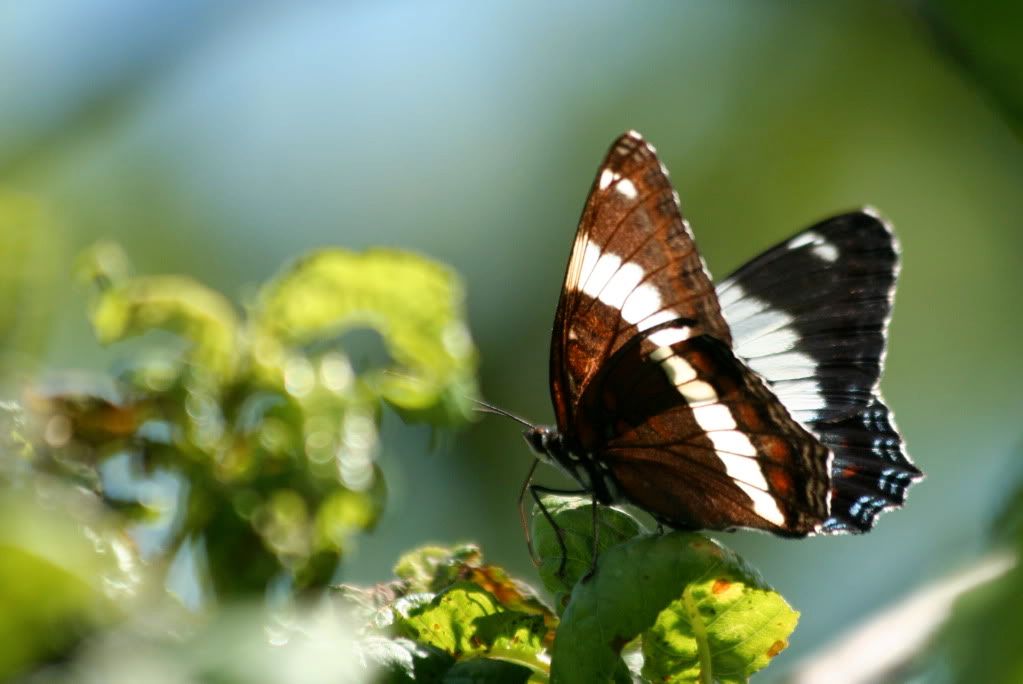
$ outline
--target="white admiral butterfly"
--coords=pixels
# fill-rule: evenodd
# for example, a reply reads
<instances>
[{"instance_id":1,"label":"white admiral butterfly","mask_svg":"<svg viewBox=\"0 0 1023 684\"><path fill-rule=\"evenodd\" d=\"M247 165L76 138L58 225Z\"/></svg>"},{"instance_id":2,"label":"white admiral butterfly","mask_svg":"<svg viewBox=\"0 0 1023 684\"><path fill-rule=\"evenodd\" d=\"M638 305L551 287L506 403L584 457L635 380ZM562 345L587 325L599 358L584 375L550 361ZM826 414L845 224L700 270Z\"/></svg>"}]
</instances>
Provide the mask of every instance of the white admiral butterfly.
<instances>
[{"instance_id":1,"label":"white admiral butterfly","mask_svg":"<svg viewBox=\"0 0 1023 684\"><path fill-rule=\"evenodd\" d=\"M556 315L551 346L550 382L557 427L529 427L524 435L539 458L564 468L598 503L631 502L663 524L680 529L759 529L787 537L870 530L880 512L903 504L908 487L923 476L910 460L878 389L898 265L898 245L888 226L870 209L832 216L759 255L714 288L663 165L640 135L630 131L615 141L600 168L579 223ZM525 486L537 501L546 488L530 484L536 461Z\"/></svg>"}]
</instances>

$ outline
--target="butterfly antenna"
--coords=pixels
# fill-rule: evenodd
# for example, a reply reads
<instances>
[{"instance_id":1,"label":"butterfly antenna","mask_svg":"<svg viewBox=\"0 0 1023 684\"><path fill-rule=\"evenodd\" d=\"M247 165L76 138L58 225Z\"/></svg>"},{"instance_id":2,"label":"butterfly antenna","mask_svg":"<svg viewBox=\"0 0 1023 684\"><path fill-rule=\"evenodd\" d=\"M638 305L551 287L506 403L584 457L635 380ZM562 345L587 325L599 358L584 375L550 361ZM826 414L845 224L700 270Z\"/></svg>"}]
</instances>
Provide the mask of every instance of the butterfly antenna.
<instances>
[{"instance_id":1,"label":"butterfly antenna","mask_svg":"<svg viewBox=\"0 0 1023 684\"><path fill-rule=\"evenodd\" d=\"M481 400L477 399L472 400L477 404L472 408L478 412L502 416L509 418L517 422L526 427L531 429L535 427L532 423L510 412Z\"/></svg>"}]
</instances>

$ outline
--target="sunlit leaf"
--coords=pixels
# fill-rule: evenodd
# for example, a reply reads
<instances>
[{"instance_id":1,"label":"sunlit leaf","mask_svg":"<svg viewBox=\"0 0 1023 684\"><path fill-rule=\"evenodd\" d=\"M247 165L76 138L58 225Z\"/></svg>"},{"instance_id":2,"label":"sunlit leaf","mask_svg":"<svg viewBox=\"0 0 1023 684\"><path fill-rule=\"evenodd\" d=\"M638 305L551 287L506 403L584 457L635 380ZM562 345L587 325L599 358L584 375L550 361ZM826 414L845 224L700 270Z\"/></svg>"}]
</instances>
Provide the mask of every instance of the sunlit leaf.
<instances>
[{"instance_id":1,"label":"sunlit leaf","mask_svg":"<svg viewBox=\"0 0 1023 684\"><path fill-rule=\"evenodd\" d=\"M511 660L535 662L543 647L543 637L546 630L540 617L514 611L505 611L475 619L476 637L489 646L487 652L489 656ZM537 661L537 669L541 669L541 665Z\"/></svg>"},{"instance_id":2,"label":"sunlit leaf","mask_svg":"<svg viewBox=\"0 0 1023 684\"><path fill-rule=\"evenodd\" d=\"M411 592L436 592L448 587L459 578L451 573L451 568L458 560L473 556L479 557L479 549L470 545L452 548L429 545L417 548L402 555L393 569L395 575L408 583Z\"/></svg>"},{"instance_id":3,"label":"sunlit leaf","mask_svg":"<svg viewBox=\"0 0 1023 684\"><path fill-rule=\"evenodd\" d=\"M690 682L743 682L787 646L787 640L794 628L798 615L732 552L699 534L674 532L664 536L640 536L602 552L595 575L575 586L554 644L552 682L598 682L617 667L623 647L639 635L643 635L644 676L657 681Z\"/></svg>"},{"instance_id":4,"label":"sunlit leaf","mask_svg":"<svg viewBox=\"0 0 1023 684\"><path fill-rule=\"evenodd\" d=\"M395 366L377 370L366 376L378 393L410 418L466 420L470 412L469 400L475 393L474 374L477 356L464 322L462 285L456 276L445 267L419 256L392 250L372 250L360 254L339 249L320 250L297 262L262 289L252 313L259 359L271 360L286 352L274 348L274 340L287 347L326 341L354 328L371 328L380 333Z\"/></svg>"},{"instance_id":5,"label":"sunlit leaf","mask_svg":"<svg viewBox=\"0 0 1023 684\"><path fill-rule=\"evenodd\" d=\"M419 642L442 650L453 655L457 659L490 655L521 663L534 669L546 669L541 655L544 635L546 631L542 617L505 609L493 595L471 582L459 582L438 594L428 603L414 608L399 620L397 626L400 633Z\"/></svg>"},{"instance_id":6,"label":"sunlit leaf","mask_svg":"<svg viewBox=\"0 0 1023 684\"><path fill-rule=\"evenodd\" d=\"M438 595L428 604L412 612L401 624L401 628L409 637L459 657L482 654L485 650L484 644L476 635L476 619L502 612L500 604L492 595L471 583L465 582L454 585Z\"/></svg>"},{"instance_id":7,"label":"sunlit leaf","mask_svg":"<svg viewBox=\"0 0 1023 684\"><path fill-rule=\"evenodd\" d=\"M174 332L190 343L190 354L195 363L220 382L226 382L233 378L239 361L239 320L233 307L223 296L188 277L171 275L124 278L123 274L101 280L90 311L92 325L99 340L104 343L111 343L158 329ZM109 269L99 261L112 261L110 244L102 244L82 256L81 270L89 275Z\"/></svg>"}]
</instances>

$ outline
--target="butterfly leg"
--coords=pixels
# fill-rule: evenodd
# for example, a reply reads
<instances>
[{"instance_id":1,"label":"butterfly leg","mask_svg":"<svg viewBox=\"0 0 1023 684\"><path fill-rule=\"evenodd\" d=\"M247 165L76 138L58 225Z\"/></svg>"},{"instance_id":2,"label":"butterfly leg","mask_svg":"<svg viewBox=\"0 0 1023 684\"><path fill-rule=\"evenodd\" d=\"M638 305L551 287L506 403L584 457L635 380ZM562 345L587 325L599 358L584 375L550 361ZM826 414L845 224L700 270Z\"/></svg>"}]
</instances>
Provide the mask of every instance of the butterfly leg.
<instances>
[{"instance_id":1,"label":"butterfly leg","mask_svg":"<svg viewBox=\"0 0 1023 684\"><path fill-rule=\"evenodd\" d=\"M533 544L531 529L528 519L525 506L525 497L527 490L531 493L552 526L557 530L558 529L546 510L532 492L532 479L540 460L535 458L522 485L518 499L518 505L520 518L520 522L527 543L527 547L531 560L537 568L542 564L540 560L537 556Z\"/></svg>"},{"instance_id":2,"label":"butterfly leg","mask_svg":"<svg viewBox=\"0 0 1023 684\"><path fill-rule=\"evenodd\" d=\"M539 568L541 561L536 554L532 541L532 535L527 520L524 497L526 491L528 491L548 523L555 532L558 541L560 553L560 561L557 573L558 577L563 577L567 560L567 549L563 530L556 522L540 498L540 494L570 495L589 494L589 490L571 489L558 489L529 483L531 479L527 479L519 499L520 517L524 529L531 558L533 562Z\"/></svg>"}]
</instances>

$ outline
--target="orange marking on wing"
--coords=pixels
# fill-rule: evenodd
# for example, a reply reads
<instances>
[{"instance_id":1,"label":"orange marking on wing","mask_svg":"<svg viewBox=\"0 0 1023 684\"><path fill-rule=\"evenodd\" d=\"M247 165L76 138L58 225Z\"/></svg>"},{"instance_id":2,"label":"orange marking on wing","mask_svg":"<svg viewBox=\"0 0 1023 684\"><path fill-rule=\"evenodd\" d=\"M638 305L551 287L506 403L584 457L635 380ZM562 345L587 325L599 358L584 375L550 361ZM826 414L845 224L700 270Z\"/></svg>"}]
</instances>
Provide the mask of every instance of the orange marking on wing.
<instances>
[{"instance_id":1,"label":"orange marking on wing","mask_svg":"<svg viewBox=\"0 0 1023 684\"><path fill-rule=\"evenodd\" d=\"M744 427L752 431L759 431L764 429L764 424L758 412L752 405L743 403L733 408L733 411L736 411Z\"/></svg>"},{"instance_id":2,"label":"orange marking on wing","mask_svg":"<svg viewBox=\"0 0 1023 684\"><path fill-rule=\"evenodd\" d=\"M771 460L778 461L782 461L786 460L790 452L789 445L783 439L773 436L765 436L761 438L761 447L766 454Z\"/></svg>"},{"instance_id":3,"label":"orange marking on wing","mask_svg":"<svg viewBox=\"0 0 1023 684\"><path fill-rule=\"evenodd\" d=\"M793 489L793 485L792 480L786 472L777 469L773 469L769 472L768 477L771 487L783 497L791 496Z\"/></svg>"}]
</instances>

